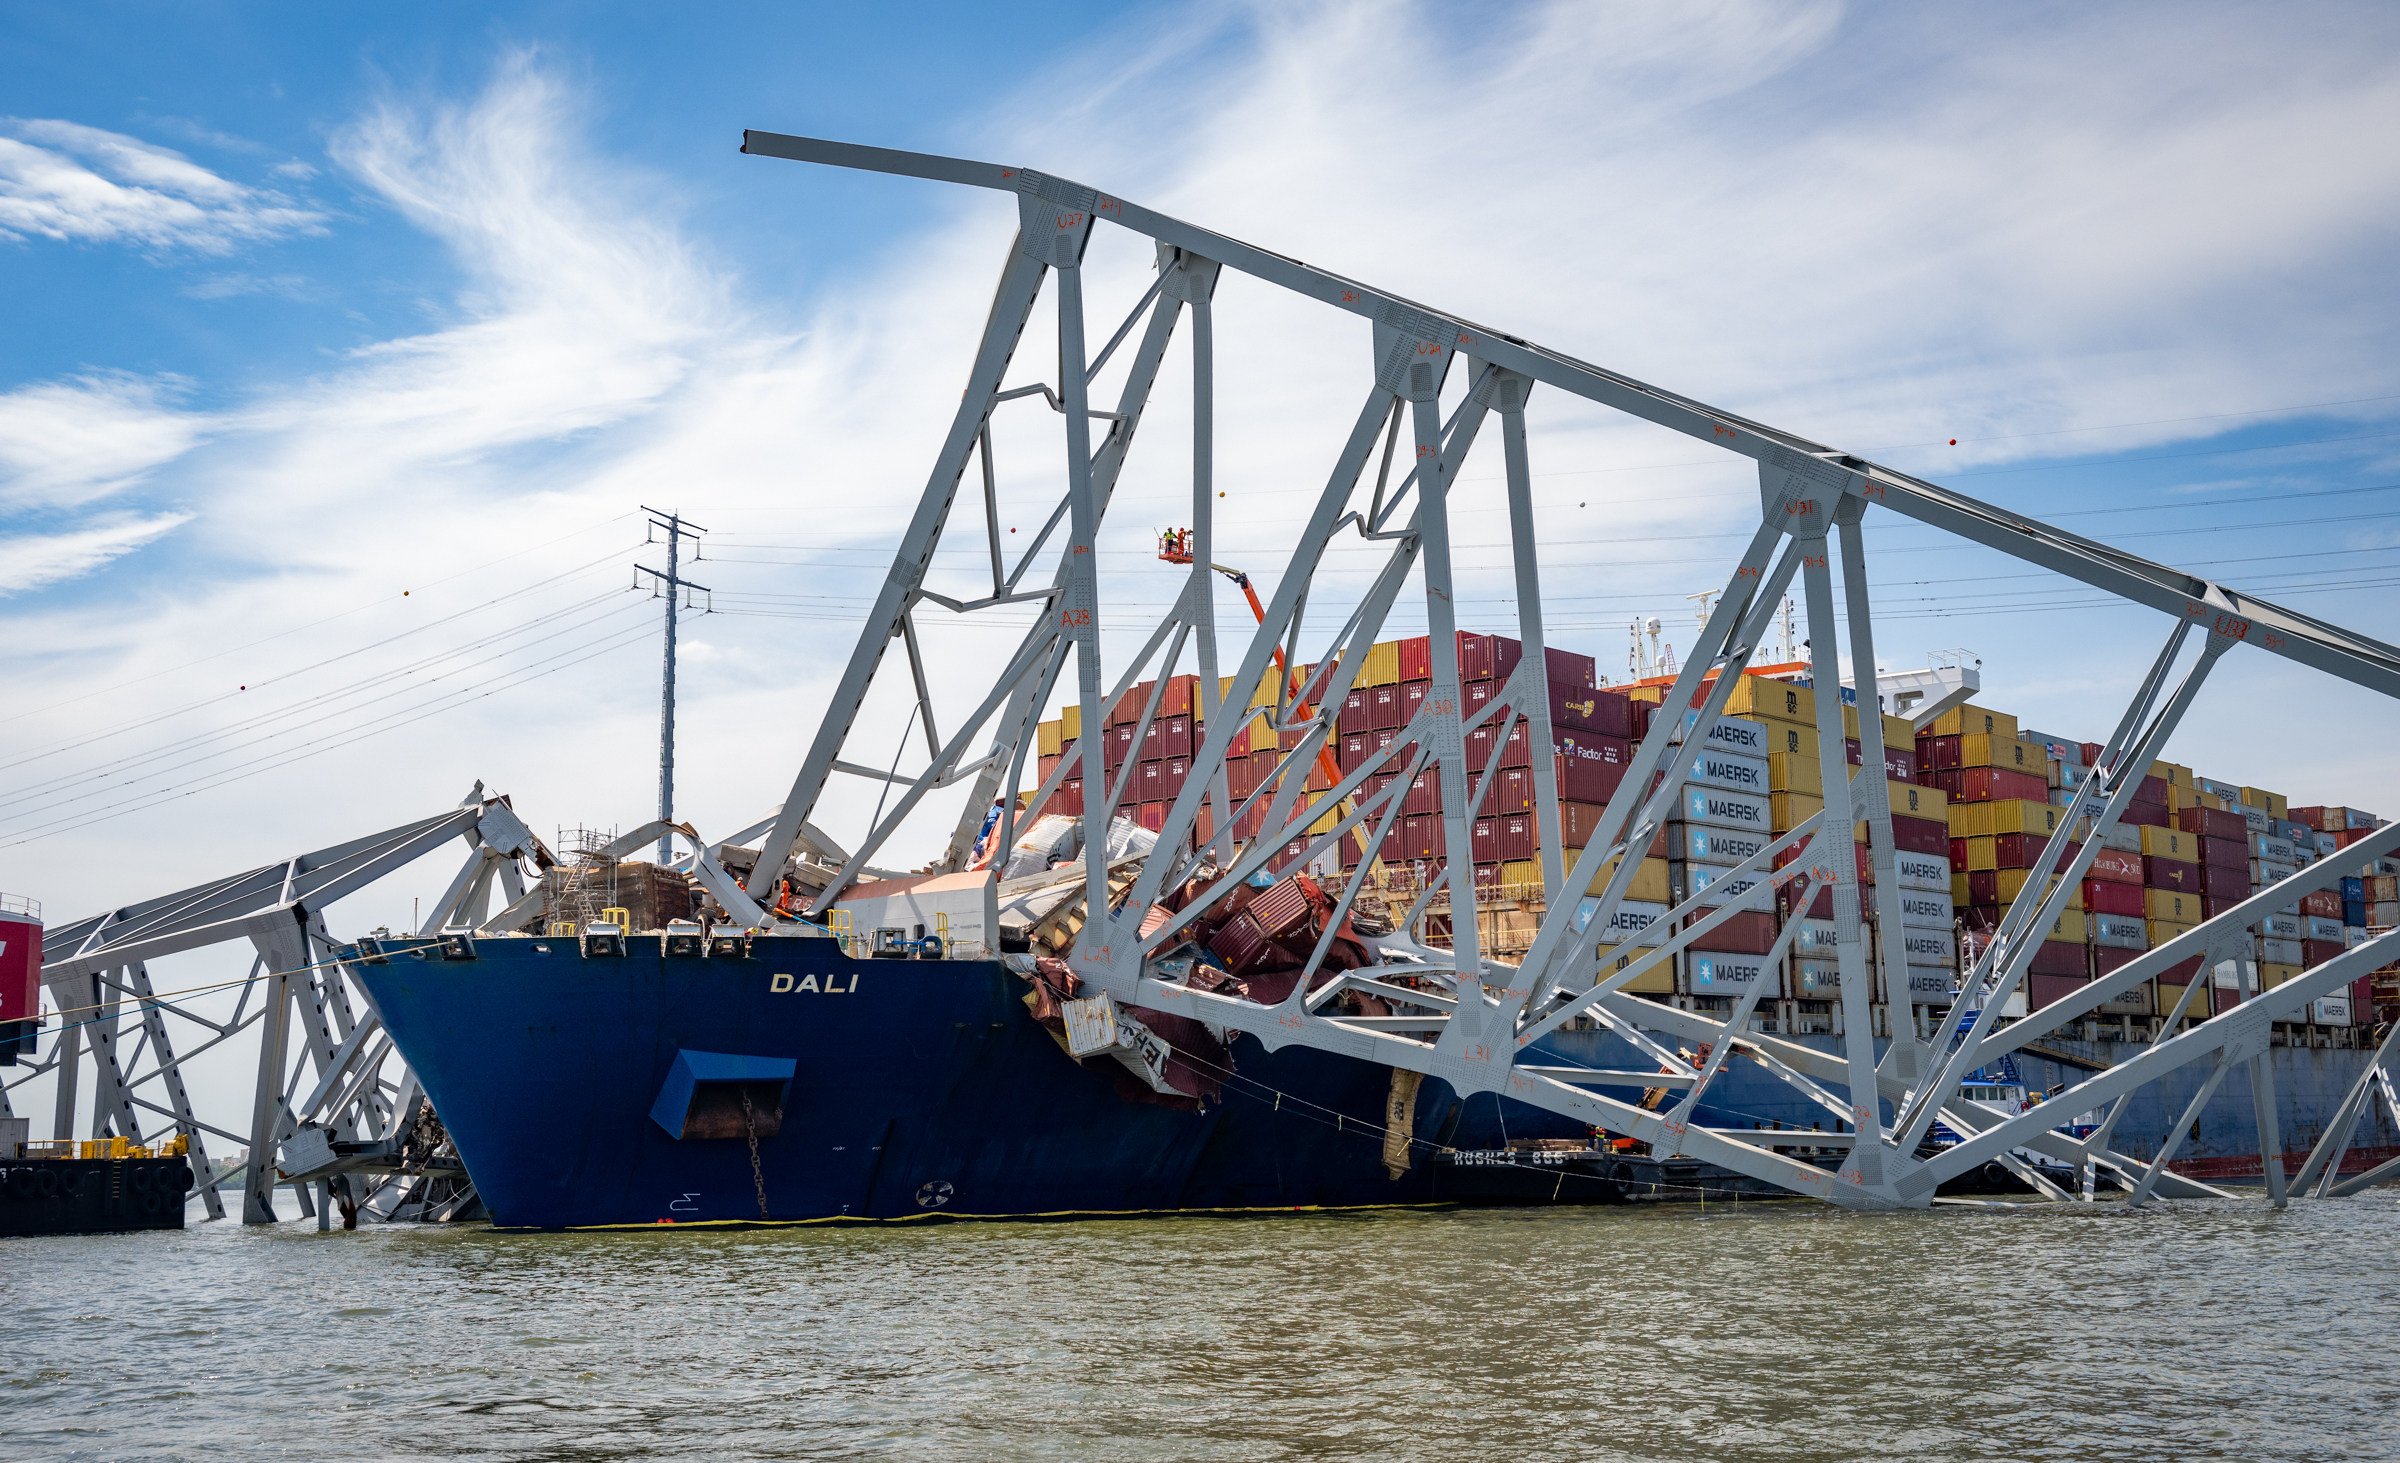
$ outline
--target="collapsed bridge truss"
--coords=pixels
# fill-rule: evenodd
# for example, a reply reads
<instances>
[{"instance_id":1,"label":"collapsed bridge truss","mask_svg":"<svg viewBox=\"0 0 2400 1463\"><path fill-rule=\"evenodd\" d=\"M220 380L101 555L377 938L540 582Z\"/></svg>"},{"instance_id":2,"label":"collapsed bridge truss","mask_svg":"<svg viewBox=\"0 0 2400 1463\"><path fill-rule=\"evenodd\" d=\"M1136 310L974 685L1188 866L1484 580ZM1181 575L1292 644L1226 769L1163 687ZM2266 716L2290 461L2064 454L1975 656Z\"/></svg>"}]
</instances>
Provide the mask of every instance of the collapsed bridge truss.
<instances>
[{"instance_id":1,"label":"collapsed bridge truss","mask_svg":"<svg viewBox=\"0 0 2400 1463\"><path fill-rule=\"evenodd\" d=\"M2056 1202L2090 1196L2095 1172L2140 1198L2217 1192L2167 1170L2175 1145L2138 1161L2062 1126L2197 1063L2206 1074L2180 1133L2229 1074L2248 1075L2271 1201L2285 1201L2269 1034L2354 977L2400 959L2400 940L2384 933L2008 1117L1960 1099L1969 1075L2184 963L2246 954L2255 924L2400 843L2391 824L2020 1021L1999 1021L2041 941L2215 667L2230 653L2269 654L2389 696L2400 696L2400 651L2372 639L1066 180L1026 169L751 131L744 152L995 190L1014 196L1019 220L961 400L891 567L756 866L765 880L807 836L835 774L889 784L813 909L827 911L930 795L966 788L942 865L968 868L988 809L998 804L1000 848L1074 776L1082 777L1086 888L1109 888L1107 821L1118 804L1096 735L1029 788L1036 721L1066 677L1087 729L1144 677L1196 670L1205 735L1150 857L1121 901L1087 919L1071 954L1075 975L1113 1000L1444 1079L1463 1094L1495 1092L1845 1208L1920 1207L1945 1180L1997 1161ZM1546 392L1662 426L1757 464L1758 522L1589 844L1568 864L1550 759L1532 759L1543 879L1550 890L1592 890L1597 907L1555 897L1521 961L1496 960L1461 917L1445 950L1423 937L1430 900L1473 908L1473 867L1448 861L1371 966L1314 979L1367 874L1349 876L1303 978L1272 1006L1164 979L1156 961L1280 851L1285 833L1237 845L1230 832L1255 808L1268 829L1307 829L1310 858L1359 831L1379 845L1417 773L1438 767L1446 848L1461 850L1508 733L1523 722L1537 748L1552 742L1526 421ZM1859 717L1862 776L1845 759L1844 659L1862 711L1880 704L1865 548L1869 523L1894 514L2163 615L2164 637L2079 795L1930 1041L1898 1021L1880 1054L1867 1013L1876 981L1901 989L1892 943L1866 940L1865 899L1888 930L1901 925L1880 717ZM1359 408L1254 634L1226 666L1219 653L1212 585L1214 290L1226 270L1360 320ZM1596 953L1690 765L1796 579L1805 611L1824 810L1657 920L1633 965L1596 979ZM1721 1016L1626 995L1627 983L1779 888L1832 894L1844 1028L1838 1053L1751 1031L1757 988ZM1128 454L1179 326L1191 353L1190 573L1129 663L1104 667L1096 546ZM1467 712L1456 653L1451 498L1463 463L1495 417L1504 465L1521 663L1487 704ZM1423 596L1432 688L1407 728L1322 790L1305 785L1389 613L1409 593ZM1039 396L1064 418L1063 489L1027 548L1003 551L990 425L1004 403ZM971 713L938 734L916 625L927 604L956 615L1040 611ZM1849 1158L1833 1172L1787 1151L1828 1137L1702 1123L1703 1097L1729 1062L1758 1063L1844 1126ZM1248 799L1231 798L1225 764L1245 717L1217 714L1221 668L1244 696L1279 653L1317 669L1297 693L1275 678L1281 760ZM929 756L915 772L849 753L853 726L895 640L904 647ZM1097 353L1087 333L1084 258L1101 223L1152 241L1156 274ZM1563 1065L1542 1042L1573 1020L1601 1022L1657 1063L1674 1100L1653 1111L1601 1093L1626 1077ZM1348 536L1383 549L1381 569L1338 623L1309 634L1308 589L1330 546ZM935 549L952 528L989 546L990 588L962 599L927 584ZM1004 378L1047 285L1057 321L1057 379L1010 388ZM2026 1150L2082 1169L2080 1196L2020 1163ZM1343 1017L1329 1003L1346 988L1378 995L1396 1014ZM1094 404L1094 385L1125 346L1113 405ZM1152 917L1162 892L1205 883L1171 918ZM1497 730L1482 766L1467 762L1468 733ZM958 500L971 467L979 471L981 520ZM1866 824L1870 886L1852 854L1853 823ZM2328 1133L2308 1172L2329 1177L2337 1134ZM1961 1141L1928 1149L1937 1121ZM1364 797L1369 777L1403 773Z\"/></svg>"}]
</instances>

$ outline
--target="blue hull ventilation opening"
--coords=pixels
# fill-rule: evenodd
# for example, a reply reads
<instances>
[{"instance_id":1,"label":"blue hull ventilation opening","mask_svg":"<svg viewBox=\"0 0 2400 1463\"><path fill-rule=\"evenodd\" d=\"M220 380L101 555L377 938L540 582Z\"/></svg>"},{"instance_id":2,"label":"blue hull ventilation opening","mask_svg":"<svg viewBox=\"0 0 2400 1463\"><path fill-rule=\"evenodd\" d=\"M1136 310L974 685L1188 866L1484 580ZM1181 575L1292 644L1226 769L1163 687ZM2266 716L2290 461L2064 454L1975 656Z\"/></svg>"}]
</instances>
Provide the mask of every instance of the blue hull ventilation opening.
<instances>
[{"instance_id":1,"label":"blue hull ventilation opening","mask_svg":"<svg viewBox=\"0 0 2400 1463\"><path fill-rule=\"evenodd\" d=\"M679 1050L652 1108L651 1117L670 1136L680 1140L771 1138L780 1133L786 1095L796 1068L796 1060L685 1050Z\"/></svg>"}]
</instances>

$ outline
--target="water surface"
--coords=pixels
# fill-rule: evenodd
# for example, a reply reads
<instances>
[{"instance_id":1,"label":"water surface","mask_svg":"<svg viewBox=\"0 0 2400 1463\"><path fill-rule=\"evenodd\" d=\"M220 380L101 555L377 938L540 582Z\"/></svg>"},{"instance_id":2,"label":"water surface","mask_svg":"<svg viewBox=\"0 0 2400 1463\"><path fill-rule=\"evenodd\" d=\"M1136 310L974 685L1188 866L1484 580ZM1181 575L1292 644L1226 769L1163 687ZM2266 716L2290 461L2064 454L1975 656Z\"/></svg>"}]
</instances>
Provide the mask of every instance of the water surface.
<instances>
[{"instance_id":1,"label":"water surface","mask_svg":"<svg viewBox=\"0 0 2400 1463\"><path fill-rule=\"evenodd\" d=\"M1847 1215L1800 1204L1622 1211L1509 1211L875 1229L524 1235L478 1228L392 1227L348 1234L219 1224L168 1234L0 1241L0 1457L526 1459L910 1458L2381 1459L2400 1455L2400 1194L2293 1207L2209 1203L2087 1213Z\"/></svg>"}]
</instances>

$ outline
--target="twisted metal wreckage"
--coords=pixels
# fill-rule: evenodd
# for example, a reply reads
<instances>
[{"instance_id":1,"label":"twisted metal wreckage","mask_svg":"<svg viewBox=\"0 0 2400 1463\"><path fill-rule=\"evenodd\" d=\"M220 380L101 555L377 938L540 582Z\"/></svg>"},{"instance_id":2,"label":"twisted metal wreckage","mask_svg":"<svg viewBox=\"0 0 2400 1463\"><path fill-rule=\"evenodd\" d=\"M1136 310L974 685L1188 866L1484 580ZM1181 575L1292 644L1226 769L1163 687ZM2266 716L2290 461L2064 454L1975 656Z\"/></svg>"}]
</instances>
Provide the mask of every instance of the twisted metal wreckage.
<instances>
[{"instance_id":1,"label":"twisted metal wreckage","mask_svg":"<svg viewBox=\"0 0 2400 1463\"><path fill-rule=\"evenodd\" d=\"M2267 990L2246 960L2254 925L2368 860L2400 852L2393 823L2018 1021L2000 1022L2039 945L2216 665L2237 646L2400 697L2400 651L2361 635L1073 183L1031 170L753 131L745 153L998 190L1016 197L1019 222L956 415L789 795L771 819L715 844L678 825L689 869L737 922L809 937L929 795L965 791L939 870L973 870L979 844L1009 850L1070 777L1108 789L1100 737L1089 736L1024 798L1036 724L1068 669L1086 728L1143 681L1196 671L1204 737L1148 857L1109 858L1119 786L1082 802L1082 888L1105 890L1067 954L1085 1028L1140 1040L1139 1010L1330 1052L1514 1099L1795 1193L1862 1210L1924 1206L1943 1182L1998 1162L2049 1202L2091 1202L2103 1177L2134 1200L2223 1192L2169 1170L2179 1139L2229 1075L2247 1069L2270 1203L2291 1191L2344 1194L2391 1176L2399 1160L2337 1180L2344 1151L2378 1099L2400 1120L2388 1037L2291 1185L2279 1160L2271 1027L2400 954L2389 931ZM1738 913L1832 894L1842 1010L1865 1014L1878 979L1897 990L1896 951L1868 940L1861 900L1892 930L1901 926L1880 717L1859 716L1860 777L1845 757L1843 659L1859 708L1881 705L1863 535L1871 510L1895 514L2166 616L2168 630L2081 791L1930 1039L1897 1020L1880 1055L1871 1021L1847 1019L1835 1053L1751 1029L1757 986L1721 1015L1628 995L1623 988ZM1593 895L1551 900L1528 952L1513 965L1484 952L1473 919L1452 919L1447 949L1426 938L1436 904L1474 908L1472 865L1449 860L1362 958L1351 930L1371 861L1342 880L1298 978L1274 998L1194 978L1179 950L1233 908L1299 829L1310 861L1357 834L1379 847L1418 773L1438 768L1446 847L1459 850L1513 728L1552 741L1526 424L1537 386L1679 432L1758 464L1760 517L1588 845L1568 864L1550 759L1532 759L1543 884ZM329 1185L380 1167L421 1099L369 1013L355 1014L319 907L457 837L468 861L419 933L519 928L542 896L519 873L550 858L506 804L477 790L463 807L419 824L57 930L45 975L60 1006L105 1011L108 1021L74 1027L51 1060L71 1112L78 1040L102 1072L93 1129L133 1133L146 1111L193 1135L237 1136L197 1121L184 1097L143 962L230 935L256 943L268 1000L217 1032L262 1024L260 1077L249 1128L250 1218L271 1217L272 1152L286 1144L282 1180ZM1272 685L1285 751L1247 799L1231 798L1225 764L1246 717L1222 714L1212 568L1213 293L1226 270L1366 321L1361 406L1228 686ZM1644 849L1672 814L1682 779L1797 577L1800 582L1825 808L1630 937L1610 933ZM1105 671L1094 547L1176 327L1187 322L1192 380L1189 573L1131 661ZM2178 1033L2199 977L2146 1051L2009 1115L1961 1098L1971 1075L2193 959L2249 971L2243 1000ZM1461 713L1450 501L1461 467L1492 416L1501 430L1521 662L1486 705ZM1386 617L1411 585L1423 596L1433 687L1407 728L1319 790L1305 786ZM1063 491L1023 551L1004 551L991 426L1000 405L1038 396L1064 419ZM941 734L915 620L928 602L954 615L1042 611L970 713ZM1153 241L1155 278L1096 354L1088 350L1082 264L1101 222ZM1803 1133L1698 1122L1711 1083L1733 1062L1751 1062L1803 1094L1844 1131ZM844 756L892 642L903 645L928 761L907 773ZM2195 1063L2207 1067L2181 1123L2148 1160L2112 1150L2108 1116L2078 1137L2066 1128ZM1369 586L1330 633L1305 637L1310 583L1329 547L1345 535L1386 550ZM889 784L874 819L847 851L810 822L834 773ZM1542 1043L1572 1021L1605 1025L1657 1067L1638 1074L1566 1065ZM959 599L926 583L953 516L989 550L990 590ZM1006 388L1002 380L1049 281L1060 358L1056 382ZM137 1009L150 1071L132 1073L115 1026L120 997ZM1636 1078L1672 1096L1653 1109L1602 1095ZM1093 384L1130 341L1113 407L1093 405ZM1628 965L1597 975L1602 938L1641 948ZM727 850L764 833L746 880L727 870ZM1787 1150L1847 1145L1848 1159L1832 1172ZM1314 669L1297 690L1269 670L1277 655ZM617 839L612 858L671 830L655 822ZM774 897L790 870L804 871L802 911ZM2023 1161L2027 1153L2080 1172L2070 1188ZM1238 845L1231 831L1257 808L1269 833ZM1470 767L1467 736L1486 726L1493 751ZM980 505L958 503L970 464L979 467ZM1863 822L1871 892L1850 845ZM304 1131L326 1140L296 1161L290 1143ZM306 1041L300 1062L287 1051L295 1014ZM1792 919L1769 960L1788 954L1800 926ZM1926 1146L1937 1121L1959 1141ZM135 1095L156 1079L169 1101Z\"/></svg>"}]
</instances>

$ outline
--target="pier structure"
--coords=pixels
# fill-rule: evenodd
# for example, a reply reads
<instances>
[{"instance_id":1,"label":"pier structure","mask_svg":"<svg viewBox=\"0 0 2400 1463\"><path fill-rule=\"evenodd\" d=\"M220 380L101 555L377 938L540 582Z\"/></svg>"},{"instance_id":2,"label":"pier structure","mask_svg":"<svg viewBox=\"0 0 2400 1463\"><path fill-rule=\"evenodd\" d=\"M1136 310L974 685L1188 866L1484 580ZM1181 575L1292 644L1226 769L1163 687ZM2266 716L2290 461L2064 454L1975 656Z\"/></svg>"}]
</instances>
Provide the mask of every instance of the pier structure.
<instances>
[{"instance_id":1,"label":"pier structure","mask_svg":"<svg viewBox=\"0 0 2400 1463\"><path fill-rule=\"evenodd\" d=\"M1300 1044L1518 1100L1793 1192L1857 1210L1924 1206L1944 1181L1999 1163L2052 1203L2090 1202L2101 1180L2135 1200L2221 1192L2169 1170L2176 1144L2141 1160L2110 1148L2111 1115L2137 1090L2198 1063L2206 1074L2184 1125L2227 1079L2250 1084L2271 1203L2287 1200L2268 1047L2273 1026L2400 955L2386 932L2186 1028L2176 1008L2149 1050L2006 1115L1961 1097L1970 1076L2191 960L2205 973L2248 948L2252 927L2363 862L2400 851L2400 825L2388 824L2021 1020L2002 1022L2038 948L2151 767L2227 656L2271 656L2386 696L2400 696L2400 652L2371 638L1799 436L1048 173L752 130L745 153L995 191L1014 200L1017 222L960 400L858 641L762 847L747 892L761 899L789 856L827 843L812 821L834 776L883 782L876 814L820 872L808 912L826 915L920 808L957 806L939 870L970 871L995 831L1001 849L1080 777L1084 888L1110 892L1081 924L1068 963L1092 1001L1183 1016L1275 1046ZM1895 1022L1882 1052L1864 1012L1904 974L1866 925L1900 926L1872 594L1866 550L1872 533L1897 522L1933 529L2158 615L2158 643L2077 797L1929 1035ZM1752 527L1588 845L1569 861L1548 756L1532 759L1544 883L1591 896L1553 898L1520 959L1482 950L1473 920L1453 919L1442 944L1426 925L1434 906L1474 907L1468 828L1513 729L1552 745L1528 418L1546 407L1619 412L1754 463L1759 496ZM1220 647L1213 584L1216 289L1229 275L1354 320L1358 406L1248 642ZM1650 924L1638 959L1604 975L1594 958L1701 745L1797 589L1825 807ZM1206 988L1163 963L1194 923L1275 866L1296 838L1305 863L1359 831L1380 844L1418 773L1437 768L1448 858L1368 967L1327 971L1328 945L1361 896L1368 861L1338 887L1325 936L1287 997L1269 1004ZM1718 1014L1630 996L1625 985L1743 909L1774 908L1776 890L1798 911L1830 890L1845 1027L1831 1053L1754 1029L1751 995ZM1191 367L1188 572L1171 606L1153 619L1104 601L1095 564L1101 533L1161 370L1180 333ZM1062 685L1089 730L1135 688L1196 672L1205 730L1147 861L1110 863L1111 775L1095 734L1035 778L1035 725ZM1489 434L1500 438L1520 662L1485 704L1461 698L1453 534L1461 469ZM1307 784L1378 633L1404 594L1421 598L1431 649L1430 691L1404 729L1326 788ZM1038 614L964 716L938 723L917 634L922 615L1025 614ZM1046 408L1062 418L1063 453L1039 467L1058 490L1021 546L1002 537L992 426L996 412ZM1702 1097L1731 1063L1753 1063L1815 1104L1834 1133L1703 1124ZM928 756L908 770L853 745L862 708L895 643L902 647ZM1546 1053L1544 1039L1577 1021L1606 1025L1658 1067L1642 1081L1672 1095L1652 1108L1602 1095L1628 1073L1581 1070ZM1247 798L1231 796L1225 767L1247 717L1218 714L1219 696L1267 684L1282 751ZM1149 283L1114 327L1089 316L1086 250L1127 235L1150 254ZM1330 547L1344 540L1380 548L1382 567L1354 600L1312 590ZM1058 346L1052 378L1010 385L1010 366L1046 295ZM930 581L935 550L953 533L989 559L989 582L963 592ZM1347 990L1371 994L1391 1014L1341 1015L1331 1003ZM1863 774L1845 761L1845 697L1855 696ZM1837 1171L1790 1152L1846 1145ZM1261 808L1268 833L1242 843L1230 832ZM2080 1171L2074 1188L2045 1177L2027 1158ZM1297 689L1269 670L1275 662L1314 668ZM1480 766L1466 750L1480 728L1495 732ZM1160 714L1155 691L1136 716L1137 737ZM1919 729L1941 708L1914 686ZM1937 1123L1959 1141L1928 1145Z\"/></svg>"}]
</instances>

